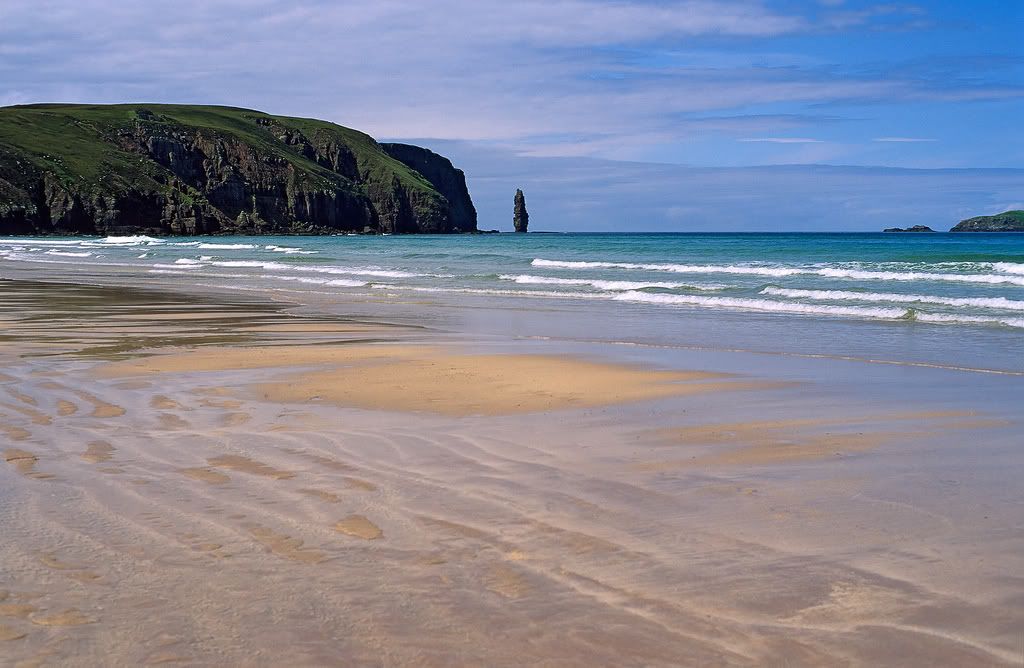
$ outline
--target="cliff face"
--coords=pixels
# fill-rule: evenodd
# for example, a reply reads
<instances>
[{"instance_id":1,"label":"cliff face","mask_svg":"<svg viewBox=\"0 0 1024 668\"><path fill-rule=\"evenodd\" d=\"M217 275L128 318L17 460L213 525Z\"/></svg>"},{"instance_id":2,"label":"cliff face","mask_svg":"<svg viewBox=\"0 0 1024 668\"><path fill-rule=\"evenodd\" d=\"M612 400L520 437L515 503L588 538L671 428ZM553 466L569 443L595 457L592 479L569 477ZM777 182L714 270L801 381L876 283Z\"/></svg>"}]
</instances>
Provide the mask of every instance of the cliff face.
<instances>
[{"instance_id":1,"label":"cliff face","mask_svg":"<svg viewBox=\"0 0 1024 668\"><path fill-rule=\"evenodd\" d=\"M389 155L423 176L448 202L448 220L454 231L475 231L477 227L477 213L469 194L464 172L454 167L448 159L425 148L406 144L394 143L381 143L381 148Z\"/></svg>"},{"instance_id":2,"label":"cliff face","mask_svg":"<svg viewBox=\"0 0 1024 668\"><path fill-rule=\"evenodd\" d=\"M1024 232L1024 211L1016 210L990 216L980 216L962 220L950 232Z\"/></svg>"},{"instance_id":3,"label":"cliff face","mask_svg":"<svg viewBox=\"0 0 1024 668\"><path fill-rule=\"evenodd\" d=\"M408 233L474 231L477 222L462 173L439 155L429 162L429 178L388 154L368 135L323 121L273 116L244 109L177 105L33 105L0 109L0 234L268 234L356 232ZM462 183L454 205L436 184Z\"/></svg>"}]
</instances>

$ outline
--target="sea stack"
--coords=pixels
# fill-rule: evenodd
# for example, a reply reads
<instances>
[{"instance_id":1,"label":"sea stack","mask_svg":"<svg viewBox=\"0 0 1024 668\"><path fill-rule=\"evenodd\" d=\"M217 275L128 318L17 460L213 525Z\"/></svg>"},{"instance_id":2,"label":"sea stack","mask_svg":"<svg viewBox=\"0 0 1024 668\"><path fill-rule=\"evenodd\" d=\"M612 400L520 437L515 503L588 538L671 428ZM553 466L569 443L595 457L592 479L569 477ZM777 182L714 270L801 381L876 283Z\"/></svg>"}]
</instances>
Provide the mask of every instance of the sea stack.
<instances>
[{"instance_id":1,"label":"sea stack","mask_svg":"<svg viewBox=\"0 0 1024 668\"><path fill-rule=\"evenodd\" d=\"M514 200L514 217L513 219L515 232L520 233L526 233L529 221L529 215L526 207L525 198L522 189L517 189Z\"/></svg>"}]
</instances>

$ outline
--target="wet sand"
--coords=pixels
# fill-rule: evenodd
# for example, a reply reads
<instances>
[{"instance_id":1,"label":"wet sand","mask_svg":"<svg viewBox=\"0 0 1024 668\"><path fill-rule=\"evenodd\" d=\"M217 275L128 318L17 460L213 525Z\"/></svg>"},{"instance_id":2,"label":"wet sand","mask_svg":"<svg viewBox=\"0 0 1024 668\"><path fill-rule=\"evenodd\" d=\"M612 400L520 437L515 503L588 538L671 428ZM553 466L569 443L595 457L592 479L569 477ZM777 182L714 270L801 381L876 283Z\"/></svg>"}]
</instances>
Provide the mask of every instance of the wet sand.
<instances>
[{"instance_id":1,"label":"wet sand","mask_svg":"<svg viewBox=\"0 0 1024 668\"><path fill-rule=\"evenodd\" d=\"M710 368L681 369L537 348L497 355L413 328L297 315L281 304L110 288L0 282L5 309L0 382L0 663L15 665L865 665L1019 665L1024 653L1024 536L1020 488L997 485L1005 472L1020 471L1019 422L975 407L948 411L825 403L826 388Z\"/></svg>"},{"instance_id":2,"label":"wet sand","mask_svg":"<svg viewBox=\"0 0 1024 668\"><path fill-rule=\"evenodd\" d=\"M268 369L287 370L280 380L253 385L258 398L268 402L303 404L326 402L342 407L359 407L373 410L426 411L449 415L494 415L538 412L600 406L690 394L753 389L770 385L739 380L724 373L663 371L563 357L534 355L471 355L435 347L355 344L343 345L286 345L226 348L214 346L199 350L167 350L151 357L101 366L95 371L100 378L148 378L153 375ZM306 370L295 374L295 367Z\"/></svg>"}]
</instances>

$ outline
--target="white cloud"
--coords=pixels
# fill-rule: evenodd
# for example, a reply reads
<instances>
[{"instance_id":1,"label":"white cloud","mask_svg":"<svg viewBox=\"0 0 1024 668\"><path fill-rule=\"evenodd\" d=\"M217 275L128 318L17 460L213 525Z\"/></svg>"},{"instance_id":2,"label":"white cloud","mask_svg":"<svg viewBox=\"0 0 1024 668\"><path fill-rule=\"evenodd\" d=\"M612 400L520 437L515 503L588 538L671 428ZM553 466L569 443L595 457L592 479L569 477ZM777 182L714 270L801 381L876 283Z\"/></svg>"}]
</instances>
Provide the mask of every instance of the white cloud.
<instances>
[{"instance_id":1,"label":"white cloud","mask_svg":"<svg viewBox=\"0 0 1024 668\"><path fill-rule=\"evenodd\" d=\"M542 230L716 231L841 230L879 231L897 219L902 226L921 224L945 230L967 216L1010 209L1024 189L1024 169L906 169L804 165L721 168L700 168L672 165L577 158L534 158L467 142L441 141L427 144L451 158L466 170L482 228L508 228L511 221L511 202L515 187L523 187L530 202L531 224Z\"/></svg>"},{"instance_id":2,"label":"white cloud","mask_svg":"<svg viewBox=\"0 0 1024 668\"><path fill-rule=\"evenodd\" d=\"M638 156L645 150L713 133L729 138L809 133L818 121L762 111L851 102L895 104L907 99L950 102L1021 94L1014 87L937 87L879 73L844 74L803 54L764 53L767 38L821 30L819 19L755 0L684 0L679 2L606 0L436 1L380 0L370 3L347 0L183 0L167 3L127 3L116 0L4 0L0 5L0 100L86 102L145 101L231 104L285 114L325 118L381 136L462 139L518 144L519 150L544 155Z\"/></svg>"}]
</instances>

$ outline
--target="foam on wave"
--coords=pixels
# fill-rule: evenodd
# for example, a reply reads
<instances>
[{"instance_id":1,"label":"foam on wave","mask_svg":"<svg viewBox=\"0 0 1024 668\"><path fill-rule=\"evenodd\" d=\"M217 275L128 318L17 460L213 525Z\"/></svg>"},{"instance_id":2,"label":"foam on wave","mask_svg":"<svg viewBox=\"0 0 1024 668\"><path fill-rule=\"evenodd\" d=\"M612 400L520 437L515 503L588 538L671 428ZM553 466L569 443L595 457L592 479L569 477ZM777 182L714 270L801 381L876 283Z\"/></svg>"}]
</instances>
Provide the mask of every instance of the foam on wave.
<instances>
[{"instance_id":1,"label":"foam on wave","mask_svg":"<svg viewBox=\"0 0 1024 668\"><path fill-rule=\"evenodd\" d=\"M993 269L1000 272L1015 274L1024 275L1024 263L998 262L992 265Z\"/></svg>"},{"instance_id":2,"label":"foam on wave","mask_svg":"<svg viewBox=\"0 0 1024 668\"><path fill-rule=\"evenodd\" d=\"M165 243L163 240L143 235L133 235L131 236L109 236L95 242L103 244L116 245L161 244Z\"/></svg>"},{"instance_id":3,"label":"foam on wave","mask_svg":"<svg viewBox=\"0 0 1024 668\"><path fill-rule=\"evenodd\" d=\"M587 269L591 268L604 269L619 269L657 271L677 273L717 273L781 277L804 273L802 269L783 267L728 265L651 264L593 261L564 261L536 258L531 261L532 266L567 269Z\"/></svg>"},{"instance_id":4,"label":"foam on wave","mask_svg":"<svg viewBox=\"0 0 1024 668\"><path fill-rule=\"evenodd\" d=\"M318 251L306 250L294 247L285 247L274 245L267 245L263 248L269 251L290 254L300 254L309 255L318 254Z\"/></svg>"},{"instance_id":5,"label":"foam on wave","mask_svg":"<svg viewBox=\"0 0 1024 668\"><path fill-rule=\"evenodd\" d=\"M28 246L80 246L83 242L76 240L54 240L36 239L0 239L0 245L13 246L21 248Z\"/></svg>"},{"instance_id":6,"label":"foam on wave","mask_svg":"<svg viewBox=\"0 0 1024 668\"><path fill-rule=\"evenodd\" d=\"M93 254L89 252L77 252L69 251L49 250L45 252L48 255L62 256L69 257L91 257Z\"/></svg>"},{"instance_id":7,"label":"foam on wave","mask_svg":"<svg viewBox=\"0 0 1024 668\"><path fill-rule=\"evenodd\" d=\"M532 262L532 266L565 269L593 268L638 270L698 274L731 274L782 277L798 275L816 275L831 278L865 280L965 282L971 283L1024 285L1024 270L1021 275L993 274L966 274L908 271L877 271L858 269L822 267L780 267L733 265L638 264L632 263L548 260L536 257Z\"/></svg>"},{"instance_id":8,"label":"foam on wave","mask_svg":"<svg viewBox=\"0 0 1024 668\"><path fill-rule=\"evenodd\" d=\"M601 290L610 291L639 290L647 288L676 289L714 290L721 289L725 286L715 285L697 285L682 283L643 281L619 281L588 279L569 279L528 275L524 274L516 275L501 274L498 279L510 281L520 284L561 285L589 286Z\"/></svg>"},{"instance_id":9,"label":"foam on wave","mask_svg":"<svg viewBox=\"0 0 1024 668\"><path fill-rule=\"evenodd\" d=\"M297 282L305 284L323 285L341 287L363 287L369 284L368 282L348 279L325 279L309 277L285 276L277 274L266 274L260 276L260 278L273 280Z\"/></svg>"},{"instance_id":10,"label":"foam on wave","mask_svg":"<svg viewBox=\"0 0 1024 668\"><path fill-rule=\"evenodd\" d=\"M872 271L845 269L824 268L805 272L831 278L847 278L859 280L923 281L962 282L988 284L1003 284L1024 285L1024 276L1014 276L987 274L957 274L947 273Z\"/></svg>"},{"instance_id":11,"label":"foam on wave","mask_svg":"<svg viewBox=\"0 0 1024 668\"><path fill-rule=\"evenodd\" d=\"M388 278L408 278L429 276L440 277L449 277L444 275L415 273L405 271L366 267L314 266L291 265L273 261L245 260L213 260L208 256L202 256L199 260L181 258L174 263L185 265L259 269L269 271L316 273L334 275L345 275L366 276Z\"/></svg>"},{"instance_id":12,"label":"foam on wave","mask_svg":"<svg viewBox=\"0 0 1024 668\"><path fill-rule=\"evenodd\" d=\"M899 319L908 317L908 310L901 308L831 306L761 299L686 295L655 294L631 291L611 296L616 300L655 304L678 305L688 305L715 308L722 307L726 308L784 313L840 315L873 318Z\"/></svg>"},{"instance_id":13,"label":"foam on wave","mask_svg":"<svg viewBox=\"0 0 1024 668\"><path fill-rule=\"evenodd\" d=\"M1007 299L1002 297L968 297L962 298L915 294L860 292L833 290L814 290L765 287L760 294L793 298L802 298L816 300L828 300L901 303L923 303L967 307L1024 311L1024 301Z\"/></svg>"}]
</instances>

